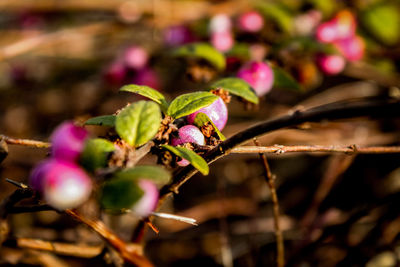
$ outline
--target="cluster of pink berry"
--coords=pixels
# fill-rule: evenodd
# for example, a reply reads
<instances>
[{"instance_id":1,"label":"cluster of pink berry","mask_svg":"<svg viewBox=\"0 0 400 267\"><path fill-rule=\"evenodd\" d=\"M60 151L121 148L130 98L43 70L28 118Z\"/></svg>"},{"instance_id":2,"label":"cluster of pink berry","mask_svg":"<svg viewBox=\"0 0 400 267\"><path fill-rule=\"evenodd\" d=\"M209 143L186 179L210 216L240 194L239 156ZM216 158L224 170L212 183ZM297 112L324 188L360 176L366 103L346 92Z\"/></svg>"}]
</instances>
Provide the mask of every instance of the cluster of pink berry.
<instances>
[{"instance_id":1,"label":"cluster of pink berry","mask_svg":"<svg viewBox=\"0 0 400 267\"><path fill-rule=\"evenodd\" d=\"M226 52L230 50L233 46L235 41L234 39L231 19L228 15L224 14L218 14L211 18L209 26L210 34L210 40L212 45L218 50L222 52ZM250 11L242 14L238 17L237 24L238 29L243 32L254 33L258 32L263 28L264 24L264 19L258 12L254 11Z\"/></svg>"},{"instance_id":2,"label":"cluster of pink berry","mask_svg":"<svg viewBox=\"0 0 400 267\"><path fill-rule=\"evenodd\" d=\"M105 75L108 82L112 84L119 85L126 83L132 83L140 85L146 85L156 89L160 88L159 78L157 74L148 64L149 60L149 56L146 50L139 46L133 45L124 50L124 52L110 65L106 71Z\"/></svg>"},{"instance_id":3,"label":"cluster of pink berry","mask_svg":"<svg viewBox=\"0 0 400 267\"><path fill-rule=\"evenodd\" d=\"M202 108L186 117L186 121L188 124L178 129L178 136L171 138L171 145L176 146L181 145L187 143L193 143L199 145L205 145L206 143L205 138L203 134L197 126L193 125L197 114L202 113L206 114L208 117L220 131L224 128L227 122L228 116L228 110L226 105L222 98L218 97L214 102L207 106ZM187 160L183 159L176 163L180 166L186 166L190 163Z\"/></svg>"},{"instance_id":4,"label":"cluster of pink berry","mask_svg":"<svg viewBox=\"0 0 400 267\"><path fill-rule=\"evenodd\" d=\"M320 42L330 44L332 44L340 54L321 54L317 56L317 61L322 71L327 74L332 75L339 73L345 68L346 60L351 61L355 61L359 60L364 56L365 44L362 38L356 34L357 23L353 14L347 10L342 10L335 15L335 17L330 20L319 25L316 31L316 39Z\"/></svg>"},{"instance_id":5,"label":"cluster of pink berry","mask_svg":"<svg viewBox=\"0 0 400 267\"><path fill-rule=\"evenodd\" d=\"M70 122L65 122L56 128L51 137L52 146L51 151L51 158L40 163L32 172L30 178L30 183L31 187L41 193L48 204L60 210L77 207L89 198L92 188L92 183L90 178L82 168L78 164L79 158L88 137L88 132L83 128L77 126Z\"/></svg>"}]
</instances>

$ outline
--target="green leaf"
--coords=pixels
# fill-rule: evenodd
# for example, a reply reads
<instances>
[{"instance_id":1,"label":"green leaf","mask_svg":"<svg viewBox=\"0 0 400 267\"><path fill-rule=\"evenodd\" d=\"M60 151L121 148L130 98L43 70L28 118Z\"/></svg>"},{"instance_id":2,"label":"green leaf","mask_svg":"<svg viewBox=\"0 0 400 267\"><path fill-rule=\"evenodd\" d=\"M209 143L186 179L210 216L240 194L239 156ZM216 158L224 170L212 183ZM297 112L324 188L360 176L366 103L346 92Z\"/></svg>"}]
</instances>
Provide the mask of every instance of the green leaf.
<instances>
[{"instance_id":1,"label":"green leaf","mask_svg":"<svg viewBox=\"0 0 400 267\"><path fill-rule=\"evenodd\" d=\"M367 29L369 29L375 37L379 39L382 42L388 45L392 45L398 42L400 38L400 9L399 5L392 4L388 3L383 3L385 4L374 5L367 9L362 14L361 18Z\"/></svg>"},{"instance_id":2,"label":"green leaf","mask_svg":"<svg viewBox=\"0 0 400 267\"><path fill-rule=\"evenodd\" d=\"M300 85L291 75L281 68L276 66L272 67L274 74L274 84L273 86L277 88L291 89L296 91L300 91L301 90L301 86Z\"/></svg>"},{"instance_id":3,"label":"green leaf","mask_svg":"<svg viewBox=\"0 0 400 267\"><path fill-rule=\"evenodd\" d=\"M177 56L183 56L183 57L187 56L201 58L207 61L217 68L219 70L224 70L226 66L226 63L225 56L213 47L210 45L206 43L192 43L194 44L190 44L182 46L174 50L174 55Z\"/></svg>"},{"instance_id":4,"label":"green leaf","mask_svg":"<svg viewBox=\"0 0 400 267\"><path fill-rule=\"evenodd\" d=\"M104 183L102 187L100 201L102 208L113 211L121 211L125 209L129 209L142 197L144 193L142 189L137 185L137 180L126 177L122 177L118 178L114 178Z\"/></svg>"},{"instance_id":5,"label":"green leaf","mask_svg":"<svg viewBox=\"0 0 400 267\"><path fill-rule=\"evenodd\" d=\"M135 180L142 179L146 179L151 180L155 183L161 185L166 184L171 180L171 176L170 172L169 172L163 168L158 166L136 166L136 167L123 170L116 173L115 172L115 177L120 178L129 178Z\"/></svg>"},{"instance_id":6,"label":"green leaf","mask_svg":"<svg viewBox=\"0 0 400 267\"><path fill-rule=\"evenodd\" d=\"M273 3L264 1L264 2L259 1L257 4L258 9L266 16L271 18L272 20L276 22L281 29L287 33L291 33L293 29L292 15L290 13L282 4L277 3Z\"/></svg>"},{"instance_id":7,"label":"green leaf","mask_svg":"<svg viewBox=\"0 0 400 267\"><path fill-rule=\"evenodd\" d=\"M209 167L205 160L194 152L193 151L183 147L175 147L168 145L163 145L162 147L169 150L170 151L175 154L175 155L187 160L198 170L204 175L208 175L209 171Z\"/></svg>"},{"instance_id":8,"label":"green leaf","mask_svg":"<svg viewBox=\"0 0 400 267\"><path fill-rule=\"evenodd\" d=\"M141 95L150 99L154 101L159 104L160 104L162 111L166 111L168 107L168 104L164 96L158 91L150 87L142 85L138 85L133 84L129 85L126 85L121 88L120 91L123 91L135 93Z\"/></svg>"},{"instance_id":9,"label":"green leaf","mask_svg":"<svg viewBox=\"0 0 400 267\"><path fill-rule=\"evenodd\" d=\"M246 100L252 103L257 104L259 103L259 99L255 93L254 89L245 81L239 78L229 77L231 78L225 78L218 81L212 84L211 87L212 89L221 88L225 90L234 95L241 97Z\"/></svg>"},{"instance_id":10,"label":"green leaf","mask_svg":"<svg viewBox=\"0 0 400 267\"><path fill-rule=\"evenodd\" d=\"M161 122L161 116L160 107L156 103L149 101L138 101L124 108L117 116L115 125L118 135L129 144L136 147L143 145L154 137L158 130Z\"/></svg>"},{"instance_id":11,"label":"green leaf","mask_svg":"<svg viewBox=\"0 0 400 267\"><path fill-rule=\"evenodd\" d=\"M113 127L115 126L115 122L116 116L114 115L103 115L105 116L100 116L91 118L87 120L84 124L87 125L93 125L106 126Z\"/></svg>"},{"instance_id":12,"label":"green leaf","mask_svg":"<svg viewBox=\"0 0 400 267\"><path fill-rule=\"evenodd\" d=\"M209 92L195 92L193 93L184 94L179 96L173 100L168 108L167 114L172 117L176 119L190 114L202 108L211 104L219 97Z\"/></svg>"},{"instance_id":13,"label":"green leaf","mask_svg":"<svg viewBox=\"0 0 400 267\"><path fill-rule=\"evenodd\" d=\"M213 126L214 130L217 134L220 140L222 140L222 141L226 139L225 137L219 130L211 120L205 113L200 112L200 113L197 114L195 118L194 123L197 127L201 128L205 123L209 122Z\"/></svg>"},{"instance_id":14,"label":"green leaf","mask_svg":"<svg viewBox=\"0 0 400 267\"><path fill-rule=\"evenodd\" d=\"M94 139L89 139L86 143L83 151L80 157L80 162L85 169L91 172L95 171L98 168L103 168L107 166L108 156L111 152L115 150L114 144L107 140L99 138Z\"/></svg>"}]
</instances>

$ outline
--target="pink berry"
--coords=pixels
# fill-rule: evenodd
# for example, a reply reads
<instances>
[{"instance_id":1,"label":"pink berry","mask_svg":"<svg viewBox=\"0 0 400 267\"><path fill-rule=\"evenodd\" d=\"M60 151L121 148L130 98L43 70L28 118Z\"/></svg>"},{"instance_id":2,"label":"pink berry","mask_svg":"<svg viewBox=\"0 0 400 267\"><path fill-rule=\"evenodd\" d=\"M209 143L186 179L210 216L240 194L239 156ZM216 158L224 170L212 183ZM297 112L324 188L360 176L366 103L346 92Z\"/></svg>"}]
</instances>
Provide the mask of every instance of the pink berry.
<instances>
[{"instance_id":1,"label":"pink berry","mask_svg":"<svg viewBox=\"0 0 400 267\"><path fill-rule=\"evenodd\" d=\"M216 32L211 34L211 44L218 50L222 52L226 52L230 50L233 46L234 42L234 39L231 32Z\"/></svg>"},{"instance_id":2,"label":"pink berry","mask_svg":"<svg viewBox=\"0 0 400 267\"><path fill-rule=\"evenodd\" d=\"M319 55L317 58L317 62L319 66L324 73L328 75L334 75L340 73L344 68L346 63L344 58L342 56L338 55Z\"/></svg>"},{"instance_id":3,"label":"pink berry","mask_svg":"<svg viewBox=\"0 0 400 267\"><path fill-rule=\"evenodd\" d=\"M354 16L350 11L346 10L341 10L343 11L338 12L335 17L330 21L335 24L337 35L337 39L343 39L348 38L355 35L357 24L356 20Z\"/></svg>"},{"instance_id":4,"label":"pink berry","mask_svg":"<svg viewBox=\"0 0 400 267\"><path fill-rule=\"evenodd\" d=\"M60 210L77 207L89 198L91 192L92 186L91 180L83 170L76 164L55 159L51 159L44 162L37 166L32 173L30 182L35 188L39 188L48 204Z\"/></svg>"},{"instance_id":5,"label":"pink berry","mask_svg":"<svg viewBox=\"0 0 400 267\"><path fill-rule=\"evenodd\" d=\"M105 78L109 84L120 85L124 80L126 76L127 71L125 65L120 61L115 61L117 62L113 62L108 68L105 73Z\"/></svg>"},{"instance_id":6,"label":"pink berry","mask_svg":"<svg viewBox=\"0 0 400 267\"><path fill-rule=\"evenodd\" d=\"M144 194L141 199L137 202L135 204L132 208L132 211L136 214L141 217L146 217L152 213L155 209L157 205L159 193L157 188L155 184L151 181L147 180L140 180L138 183L139 187L143 190Z\"/></svg>"},{"instance_id":7,"label":"pink berry","mask_svg":"<svg viewBox=\"0 0 400 267\"><path fill-rule=\"evenodd\" d=\"M295 17L293 21L293 25L295 32L301 35L308 35L312 33L312 32L317 26L320 22L322 18L322 14L321 11L317 10L311 10L306 13L302 14L301 14Z\"/></svg>"},{"instance_id":8,"label":"pink berry","mask_svg":"<svg viewBox=\"0 0 400 267\"><path fill-rule=\"evenodd\" d=\"M189 124L193 124L196 116L198 113L202 113L206 114L219 130L222 131L226 124L228 117L228 112L227 107L223 100L220 97L211 104L187 116L186 119Z\"/></svg>"},{"instance_id":9,"label":"pink berry","mask_svg":"<svg viewBox=\"0 0 400 267\"><path fill-rule=\"evenodd\" d=\"M231 30L232 24L231 20L228 15L224 14L220 14L213 16L210 21L209 28L211 33L224 32L228 32Z\"/></svg>"},{"instance_id":10,"label":"pink berry","mask_svg":"<svg viewBox=\"0 0 400 267\"><path fill-rule=\"evenodd\" d=\"M178 131L178 137L176 138L172 138L171 143L173 146L177 146L186 143L194 143L200 145L205 145L205 140L204 136L200 130L196 126L192 125L188 125L181 127ZM182 159L176 163L180 166L185 166L189 165L189 161L186 160L186 159Z\"/></svg>"},{"instance_id":11,"label":"pink berry","mask_svg":"<svg viewBox=\"0 0 400 267\"><path fill-rule=\"evenodd\" d=\"M177 146L186 143L194 143L200 145L205 145L205 140L204 136L200 130L196 126L192 125L186 125L178 129L178 137L176 138L172 138L171 143L173 146Z\"/></svg>"},{"instance_id":12,"label":"pink berry","mask_svg":"<svg viewBox=\"0 0 400 267\"><path fill-rule=\"evenodd\" d=\"M238 24L239 28L243 31L248 32L256 32L260 31L263 27L264 25L264 21L263 17L259 13L255 11L250 11L252 12L247 12L243 14L239 17Z\"/></svg>"},{"instance_id":13,"label":"pink berry","mask_svg":"<svg viewBox=\"0 0 400 267\"><path fill-rule=\"evenodd\" d=\"M80 154L84 148L85 142L89 135L87 131L82 127L77 126L70 122L64 122L55 129L51 137L52 146L51 153L54 158L61 160L75 162L79 159Z\"/></svg>"},{"instance_id":14,"label":"pink berry","mask_svg":"<svg viewBox=\"0 0 400 267\"><path fill-rule=\"evenodd\" d=\"M237 76L247 82L253 87L255 91L258 96L262 96L268 93L272 88L274 81L274 75L273 71L269 66L269 65L263 62L257 62L253 61L246 64L238 71Z\"/></svg>"},{"instance_id":15,"label":"pink berry","mask_svg":"<svg viewBox=\"0 0 400 267\"><path fill-rule=\"evenodd\" d=\"M30 175L29 182L30 187L37 191L41 193L43 192L43 178L51 167L54 161L50 160L46 160L38 164L32 171Z\"/></svg>"},{"instance_id":16,"label":"pink berry","mask_svg":"<svg viewBox=\"0 0 400 267\"><path fill-rule=\"evenodd\" d=\"M125 50L123 57L124 62L126 66L137 70L142 68L146 66L148 61L148 54L142 47L136 46L131 46Z\"/></svg>"},{"instance_id":17,"label":"pink berry","mask_svg":"<svg viewBox=\"0 0 400 267\"><path fill-rule=\"evenodd\" d=\"M136 73L132 80L132 83L139 85L146 85L157 90L160 89L160 82L159 77L156 72L153 69L146 67L142 69L136 72Z\"/></svg>"},{"instance_id":18,"label":"pink berry","mask_svg":"<svg viewBox=\"0 0 400 267\"><path fill-rule=\"evenodd\" d=\"M321 42L324 43L330 43L336 40L337 40L338 36L337 27L336 28L336 23L332 22L326 22L319 25L316 31L316 39Z\"/></svg>"},{"instance_id":19,"label":"pink berry","mask_svg":"<svg viewBox=\"0 0 400 267\"><path fill-rule=\"evenodd\" d=\"M194 37L193 35L188 28L182 25L174 25L176 26L171 26L165 29L163 33L164 42L168 45L171 46L177 46L185 44L194 41Z\"/></svg>"},{"instance_id":20,"label":"pink berry","mask_svg":"<svg viewBox=\"0 0 400 267\"><path fill-rule=\"evenodd\" d=\"M334 45L338 50L347 60L352 61L357 61L363 58L365 50L365 43L363 39L361 37L357 36L352 36L350 37L345 39L339 40L334 43Z\"/></svg>"}]
</instances>

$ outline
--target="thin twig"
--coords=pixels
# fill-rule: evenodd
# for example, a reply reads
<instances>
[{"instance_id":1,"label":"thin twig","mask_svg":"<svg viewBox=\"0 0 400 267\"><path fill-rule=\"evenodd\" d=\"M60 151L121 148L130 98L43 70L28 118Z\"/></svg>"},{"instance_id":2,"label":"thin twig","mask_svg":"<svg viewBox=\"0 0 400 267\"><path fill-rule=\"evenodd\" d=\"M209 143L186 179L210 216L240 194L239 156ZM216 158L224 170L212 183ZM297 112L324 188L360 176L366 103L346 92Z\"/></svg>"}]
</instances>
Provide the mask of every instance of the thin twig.
<instances>
[{"instance_id":1,"label":"thin twig","mask_svg":"<svg viewBox=\"0 0 400 267\"><path fill-rule=\"evenodd\" d=\"M359 147L355 145L345 146L330 146L308 145L293 145L289 146L279 145L275 145L271 146L266 146L262 147L254 146L242 146L236 147L231 150L231 153L243 154L250 153L268 153L281 154L295 152L315 152L336 153L359 154L375 154L396 153L400 153L400 146L383 146L363 147Z\"/></svg>"},{"instance_id":2,"label":"thin twig","mask_svg":"<svg viewBox=\"0 0 400 267\"><path fill-rule=\"evenodd\" d=\"M279 203L275 185L275 178L272 174L266 157L264 153L259 153L260 158L263 164L266 181L271 192L271 198L273 205L273 209L274 225L276 238L277 254L277 267L282 267L285 265L284 250L284 242L283 235L282 231L280 227L280 220ZM254 138L254 142L258 147L260 144L256 138Z\"/></svg>"},{"instance_id":3,"label":"thin twig","mask_svg":"<svg viewBox=\"0 0 400 267\"><path fill-rule=\"evenodd\" d=\"M9 137L4 135L0 135L0 140L4 140L7 144L17 145L28 146L39 148L48 148L52 145L50 143L41 141L25 139L18 139Z\"/></svg>"},{"instance_id":4,"label":"thin twig","mask_svg":"<svg viewBox=\"0 0 400 267\"><path fill-rule=\"evenodd\" d=\"M24 248L39 250L50 251L58 254L83 258L92 258L97 256L101 253L103 249L103 245L93 246L72 244L57 242L44 241L39 239L21 238L17 238L16 243L17 247Z\"/></svg>"}]
</instances>

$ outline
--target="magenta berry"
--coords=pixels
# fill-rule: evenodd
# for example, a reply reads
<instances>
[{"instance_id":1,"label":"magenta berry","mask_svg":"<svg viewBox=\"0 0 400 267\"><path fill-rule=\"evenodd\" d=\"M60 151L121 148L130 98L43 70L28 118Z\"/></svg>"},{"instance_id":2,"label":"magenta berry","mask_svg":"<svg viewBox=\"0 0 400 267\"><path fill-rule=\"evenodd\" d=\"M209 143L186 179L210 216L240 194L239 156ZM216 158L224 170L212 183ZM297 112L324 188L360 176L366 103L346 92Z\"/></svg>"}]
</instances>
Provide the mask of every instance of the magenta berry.
<instances>
[{"instance_id":1,"label":"magenta berry","mask_svg":"<svg viewBox=\"0 0 400 267\"><path fill-rule=\"evenodd\" d=\"M365 50L365 43L363 39L361 37L357 36L352 36L350 37L345 39L339 40L334 43L334 45L338 50L347 60L352 61L357 61L363 58Z\"/></svg>"},{"instance_id":2,"label":"magenta berry","mask_svg":"<svg viewBox=\"0 0 400 267\"><path fill-rule=\"evenodd\" d=\"M180 145L186 143L194 143L200 145L205 145L205 140L204 136L200 130L196 126L192 125L186 125L178 129L178 137L176 138L172 138L171 143L174 146Z\"/></svg>"},{"instance_id":3,"label":"magenta berry","mask_svg":"<svg viewBox=\"0 0 400 267\"><path fill-rule=\"evenodd\" d=\"M330 75L334 75L340 73L344 69L346 62L344 58L342 56L338 55L319 55L317 58L317 62L321 70L326 74Z\"/></svg>"},{"instance_id":4,"label":"magenta berry","mask_svg":"<svg viewBox=\"0 0 400 267\"><path fill-rule=\"evenodd\" d=\"M176 26L171 26L165 29L163 33L164 42L168 45L171 46L177 46L185 44L193 41L194 39L193 35L190 30L186 27L182 25L174 25Z\"/></svg>"},{"instance_id":5,"label":"magenta berry","mask_svg":"<svg viewBox=\"0 0 400 267\"><path fill-rule=\"evenodd\" d=\"M177 146L186 143L194 143L200 145L205 145L205 140L204 136L200 130L196 126L192 125L188 125L181 127L178 131L178 137L176 138L177 137L172 138L171 143L173 146ZM176 163L180 166L186 166L190 163L185 158L181 160Z\"/></svg>"},{"instance_id":6,"label":"magenta berry","mask_svg":"<svg viewBox=\"0 0 400 267\"><path fill-rule=\"evenodd\" d=\"M262 96L268 93L272 88L274 81L274 77L273 70L269 66L269 65L263 62L257 62L253 61L246 64L238 71L237 76L247 82L253 87L255 91L258 96Z\"/></svg>"},{"instance_id":7,"label":"magenta berry","mask_svg":"<svg viewBox=\"0 0 400 267\"><path fill-rule=\"evenodd\" d=\"M241 15L240 16L238 20L238 27L243 31L248 32L252 32L252 33L260 31L263 27L264 25L264 20L262 16L258 12L254 11L250 11L245 13Z\"/></svg>"},{"instance_id":8,"label":"magenta berry","mask_svg":"<svg viewBox=\"0 0 400 267\"><path fill-rule=\"evenodd\" d=\"M71 162L67 162L55 159L50 159L40 164L34 169L30 178L30 184L42 193L47 203L55 208L62 210L69 208L75 208L87 200L91 193L92 185L90 178L87 175L79 166Z\"/></svg>"},{"instance_id":9,"label":"magenta berry","mask_svg":"<svg viewBox=\"0 0 400 267\"><path fill-rule=\"evenodd\" d=\"M357 24L356 20L354 16L350 11L346 10L341 10L343 11L338 12L335 17L331 20L335 25L337 34L337 39L343 39L348 38L355 35Z\"/></svg>"},{"instance_id":10,"label":"magenta berry","mask_svg":"<svg viewBox=\"0 0 400 267\"><path fill-rule=\"evenodd\" d=\"M306 13L299 15L294 18L293 24L295 32L301 35L308 35L312 33L312 32L317 26L320 22L322 18L322 13L318 10L311 10Z\"/></svg>"},{"instance_id":11,"label":"magenta berry","mask_svg":"<svg viewBox=\"0 0 400 267\"><path fill-rule=\"evenodd\" d=\"M87 131L83 128L75 125L71 122L64 122L56 128L51 137L52 147L51 152L53 157L61 160L74 162L78 160L81 152L84 148L85 142L89 135Z\"/></svg>"},{"instance_id":12,"label":"magenta berry","mask_svg":"<svg viewBox=\"0 0 400 267\"><path fill-rule=\"evenodd\" d=\"M330 43L336 40L337 40L338 36L337 27L336 29L336 24L332 22L326 22L319 25L316 31L316 39L321 42L324 43Z\"/></svg>"},{"instance_id":13,"label":"magenta berry","mask_svg":"<svg viewBox=\"0 0 400 267\"><path fill-rule=\"evenodd\" d=\"M109 66L108 67L105 73L105 79L106 79L108 83L116 85L121 85L126 76L127 71L125 65L120 61L115 61Z\"/></svg>"},{"instance_id":14,"label":"magenta berry","mask_svg":"<svg viewBox=\"0 0 400 267\"><path fill-rule=\"evenodd\" d=\"M193 124L196 116L198 113L202 113L206 114L219 130L222 131L226 124L228 117L228 112L227 107L223 100L220 97L211 104L191 114L186 117L187 121L189 124Z\"/></svg>"},{"instance_id":15,"label":"magenta berry","mask_svg":"<svg viewBox=\"0 0 400 267\"><path fill-rule=\"evenodd\" d=\"M139 187L143 190L144 194L141 199L137 202L135 204L132 208L132 211L137 215L141 217L146 217L152 213L155 209L157 205L159 194L158 190L156 186L152 181L146 180L140 180L138 183Z\"/></svg>"},{"instance_id":16,"label":"magenta berry","mask_svg":"<svg viewBox=\"0 0 400 267\"><path fill-rule=\"evenodd\" d=\"M142 47L136 46L131 46L125 50L123 57L124 62L126 66L136 70L141 69L147 65L148 59L148 53Z\"/></svg>"},{"instance_id":17,"label":"magenta berry","mask_svg":"<svg viewBox=\"0 0 400 267\"><path fill-rule=\"evenodd\" d=\"M159 77L156 72L153 69L146 67L142 69L136 72L136 73L132 80L132 83L140 85L146 85L155 89L159 89L160 87L160 81Z\"/></svg>"},{"instance_id":18,"label":"magenta berry","mask_svg":"<svg viewBox=\"0 0 400 267\"><path fill-rule=\"evenodd\" d=\"M234 42L234 39L231 32L227 31L229 32L216 32L211 34L211 44L218 50L222 52L226 52L230 50L233 46Z\"/></svg>"},{"instance_id":19,"label":"magenta berry","mask_svg":"<svg viewBox=\"0 0 400 267\"><path fill-rule=\"evenodd\" d=\"M41 193L43 192L43 179L48 172L51 168L53 164L53 160L47 160L38 164L32 171L30 175L29 182L30 187L37 191Z\"/></svg>"}]
</instances>

